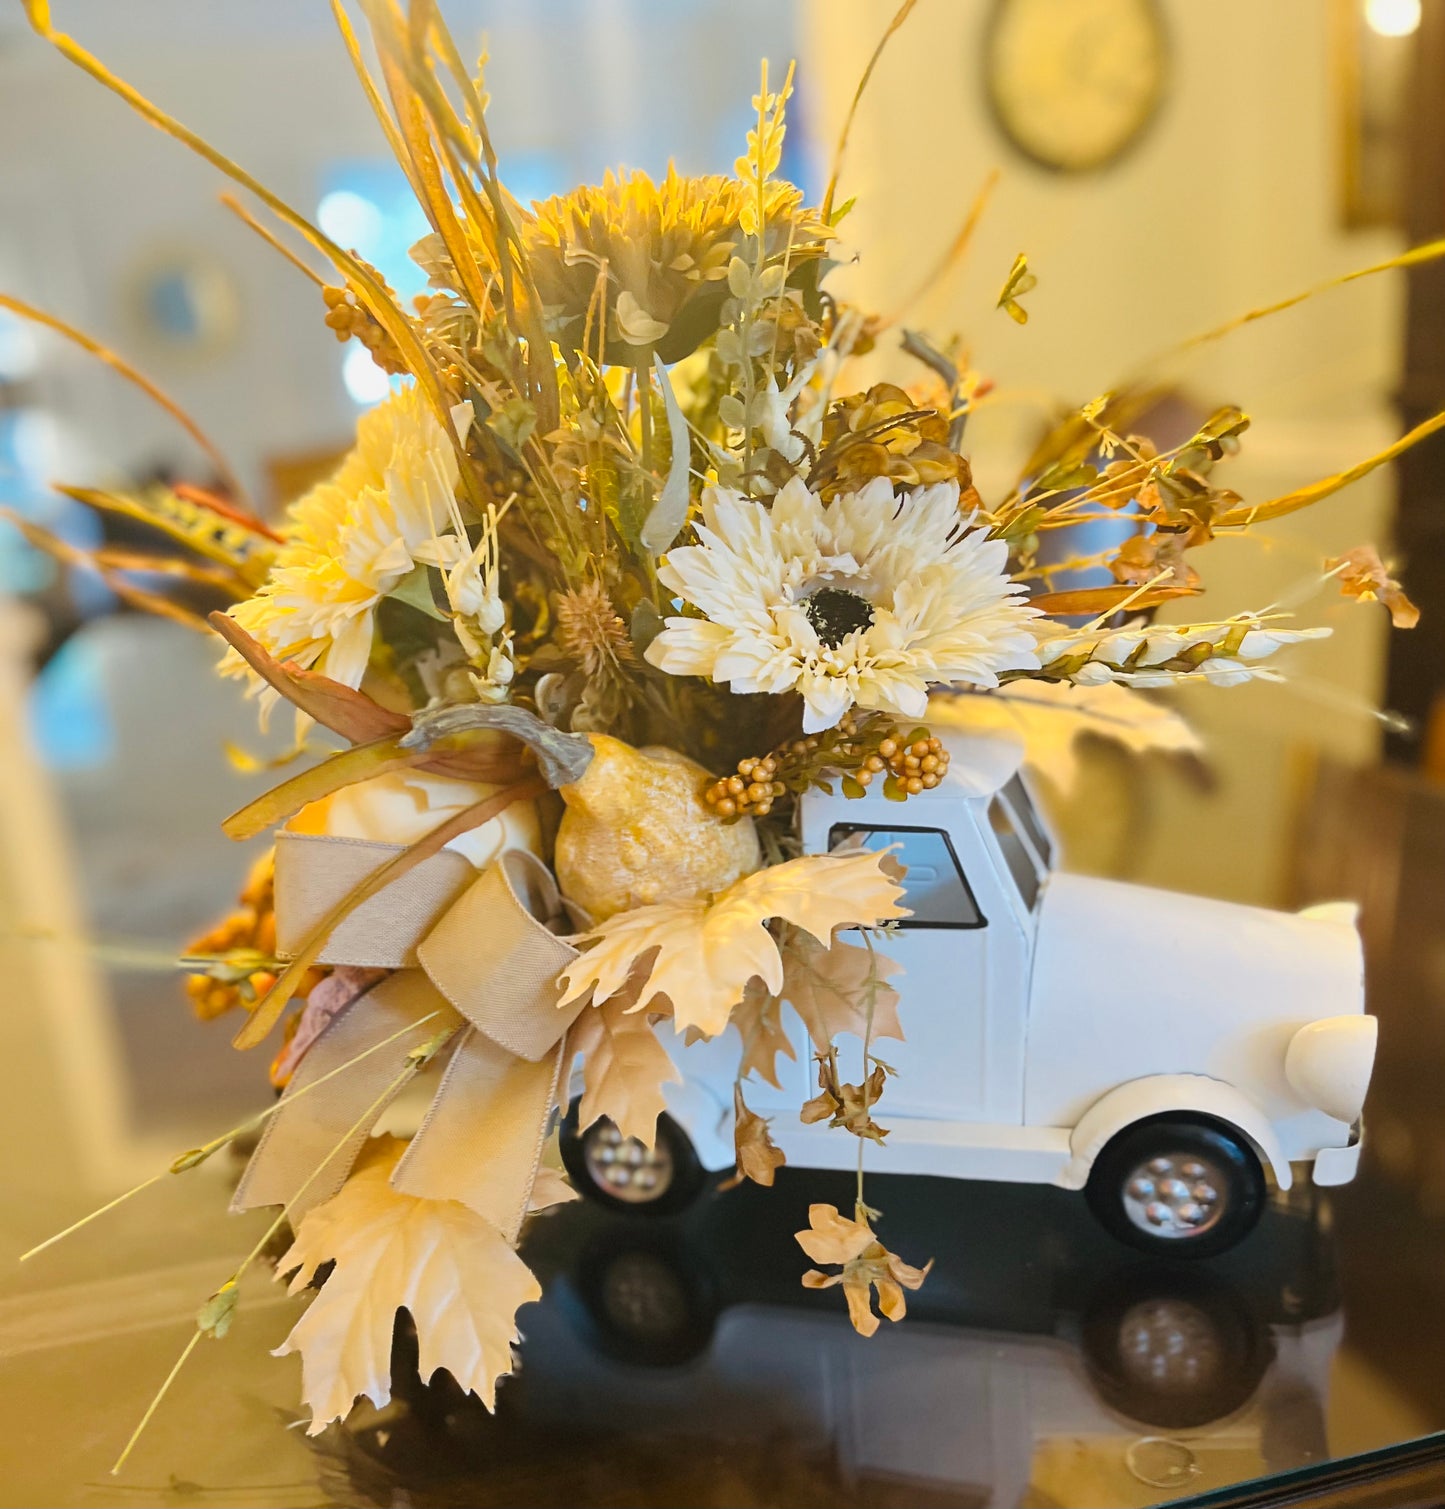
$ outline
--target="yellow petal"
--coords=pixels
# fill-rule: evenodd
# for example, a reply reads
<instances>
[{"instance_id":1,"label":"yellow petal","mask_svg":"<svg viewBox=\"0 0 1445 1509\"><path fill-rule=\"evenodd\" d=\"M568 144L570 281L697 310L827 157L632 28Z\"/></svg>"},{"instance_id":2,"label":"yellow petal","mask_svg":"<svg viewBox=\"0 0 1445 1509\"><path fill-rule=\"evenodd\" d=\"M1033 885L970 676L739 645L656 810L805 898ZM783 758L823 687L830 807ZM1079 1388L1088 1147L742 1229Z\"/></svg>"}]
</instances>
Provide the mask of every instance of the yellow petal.
<instances>
[{"instance_id":1,"label":"yellow petal","mask_svg":"<svg viewBox=\"0 0 1445 1509\"><path fill-rule=\"evenodd\" d=\"M817 1202L809 1207L810 1229L795 1233L796 1239L805 1254L815 1262L843 1264L852 1261L875 1239L867 1225L843 1217L834 1206Z\"/></svg>"},{"instance_id":2,"label":"yellow petal","mask_svg":"<svg viewBox=\"0 0 1445 1509\"><path fill-rule=\"evenodd\" d=\"M804 1273L801 1280L803 1286L812 1289L823 1289L835 1286L842 1281L842 1273L829 1275L813 1268Z\"/></svg>"},{"instance_id":3,"label":"yellow petal","mask_svg":"<svg viewBox=\"0 0 1445 1509\"><path fill-rule=\"evenodd\" d=\"M877 1316L873 1314L870 1304L870 1286L866 1280L844 1276L844 1291L847 1302L850 1320L855 1330L864 1337L870 1337L878 1330L880 1322Z\"/></svg>"},{"instance_id":4,"label":"yellow petal","mask_svg":"<svg viewBox=\"0 0 1445 1509\"><path fill-rule=\"evenodd\" d=\"M896 1282L888 1278L877 1278L875 1282L878 1298L879 1309L883 1316L891 1321L897 1322L906 1316L906 1300L902 1290Z\"/></svg>"}]
</instances>

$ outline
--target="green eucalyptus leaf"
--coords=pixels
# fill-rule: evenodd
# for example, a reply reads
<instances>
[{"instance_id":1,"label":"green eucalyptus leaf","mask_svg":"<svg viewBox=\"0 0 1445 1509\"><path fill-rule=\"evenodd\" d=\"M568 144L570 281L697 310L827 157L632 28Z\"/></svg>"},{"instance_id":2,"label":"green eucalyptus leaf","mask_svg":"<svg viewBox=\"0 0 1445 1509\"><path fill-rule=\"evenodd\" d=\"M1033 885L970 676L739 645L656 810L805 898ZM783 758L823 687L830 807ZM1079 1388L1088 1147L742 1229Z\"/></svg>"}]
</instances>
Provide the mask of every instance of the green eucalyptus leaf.
<instances>
[{"instance_id":1,"label":"green eucalyptus leaf","mask_svg":"<svg viewBox=\"0 0 1445 1509\"><path fill-rule=\"evenodd\" d=\"M417 564L387 595L417 609L437 621L447 621L448 616L439 605L433 590L434 581L439 582L440 576L433 577L433 568L423 564Z\"/></svg>"},{"instance_id":2,"label":"green eucalyptus leaf","mask_svg":"<svg viewBox=\"0 0 1445 1509\"><path fill-rule=\"evenodd\" d=\"M651 554L660 555L668 549L684 526L690 505L690 467L691 447L690 434L664 365L659 363L656 369L665 409L671 454L667 478L640 531L640 544Z\"/></svg>"}]
</instances>

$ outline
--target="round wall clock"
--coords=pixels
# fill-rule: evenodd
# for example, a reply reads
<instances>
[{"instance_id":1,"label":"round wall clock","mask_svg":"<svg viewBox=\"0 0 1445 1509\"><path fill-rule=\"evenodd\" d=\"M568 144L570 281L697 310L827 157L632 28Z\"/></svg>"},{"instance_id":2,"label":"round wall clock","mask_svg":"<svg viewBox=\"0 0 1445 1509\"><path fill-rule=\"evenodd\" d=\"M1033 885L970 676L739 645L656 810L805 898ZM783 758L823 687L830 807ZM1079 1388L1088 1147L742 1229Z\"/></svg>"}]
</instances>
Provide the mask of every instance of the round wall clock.
<instances>
[{"instance_id":1,"label":"round wall clock","mask_svg":"<svg viewBox=\"0 0 1445 1509\"><path fill-rule=\"evenodd\" d=\"M1016 148L1038 164L1060 172L1086 172L1112 163L1139 139L1155 115L1163 96L1168 64L1166 33L1157 0L996 0L984 39L985 81L990 106L1002 130Z\"/></svg>"}]
</instances>

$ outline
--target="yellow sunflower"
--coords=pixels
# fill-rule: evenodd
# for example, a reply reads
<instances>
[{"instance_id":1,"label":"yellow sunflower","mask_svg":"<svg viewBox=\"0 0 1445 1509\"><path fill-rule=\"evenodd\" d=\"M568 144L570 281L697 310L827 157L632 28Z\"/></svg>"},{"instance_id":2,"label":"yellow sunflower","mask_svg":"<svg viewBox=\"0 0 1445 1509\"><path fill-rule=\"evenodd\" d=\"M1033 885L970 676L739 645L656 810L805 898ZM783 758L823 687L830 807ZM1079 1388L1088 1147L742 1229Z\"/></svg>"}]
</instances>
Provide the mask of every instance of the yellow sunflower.
<instances>
[{"instance_id":1,"label":"yellow sunflower","mask_svg":"<svg viewBox=\"0 0 1445 1509\"><path fill-rule=\"evenodd\" d=\"M606 269L606 361L631 366L653 357L670 364L689 354L717 328L719 308L727 295L727 266L746 238L741 225L744 207L756 199L756 187L726 176L684 177L671 166L660 185L644 173L606 174L601 186L585 186L533 206L533 213L522 216L521 235L553 338L564 347L580 350L602 267ZM790 268L798 269L821 256L832 234L816 210L804 207L802 190L775 179L764 186L765 255L770 261L787 255Z\"/></svg>"}]
</instances>

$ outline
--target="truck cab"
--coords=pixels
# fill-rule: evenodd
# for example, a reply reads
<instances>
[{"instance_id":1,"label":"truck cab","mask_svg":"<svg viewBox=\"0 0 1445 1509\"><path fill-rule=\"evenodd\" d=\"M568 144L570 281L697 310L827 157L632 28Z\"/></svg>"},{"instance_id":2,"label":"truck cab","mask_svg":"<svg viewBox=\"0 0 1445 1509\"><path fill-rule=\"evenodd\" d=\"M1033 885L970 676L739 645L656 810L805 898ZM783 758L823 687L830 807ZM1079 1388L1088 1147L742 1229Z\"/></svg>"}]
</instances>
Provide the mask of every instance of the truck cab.
<instances>
[{"instance_id":1,"label":"truck cab","mask_svg":"<svg viewBox=\"0 0 1445 1509\"><path fill-rule=\"evenodd\" d=\"M1351 907L1334 904L1291 914L1070 874L1058 868L1057 842L1033 799L1013 741L951 732L949 773L938 787L900 804L873 788L860 800L810 791L801 801L803 852L826 853L847 845L892 851L906 868L904 904L911 911L879 945L904 971L896 980L905 1041L872 1045L895 1070L877 1112L889 1135L864 1151L869 1171L1052 1184L1084 1192L1099 1219L1126 1243L1183 1256L1218 1252L1242 1239L1263 1209L1267 1174L1286 1190L1302 1163L1318 1185L1352 1179L1360 1149L1359 1117L1374 1058L1375 1021L1365 1014L1361 947ZM686 1170L729 1167L737 1039L732 1033L676 1052L686 1082L676 1088L656 1149L622 1148L614 1130L593 1128L580 1140L612 1155L601 1162L573 1146L568 1165L609 1202L643 1208L677 1194ZM750 1081L745 1091L792 1167L848 1168L857 1160L857 1141L825 1124L803 1124L796 1111L815 1092L813 1044L790 1012L794 1059L777 1061L782 1088ZM839 1055L849 1078L862 1079L861 1043L844 1038Z\"/></svg>"}]
</instances>

